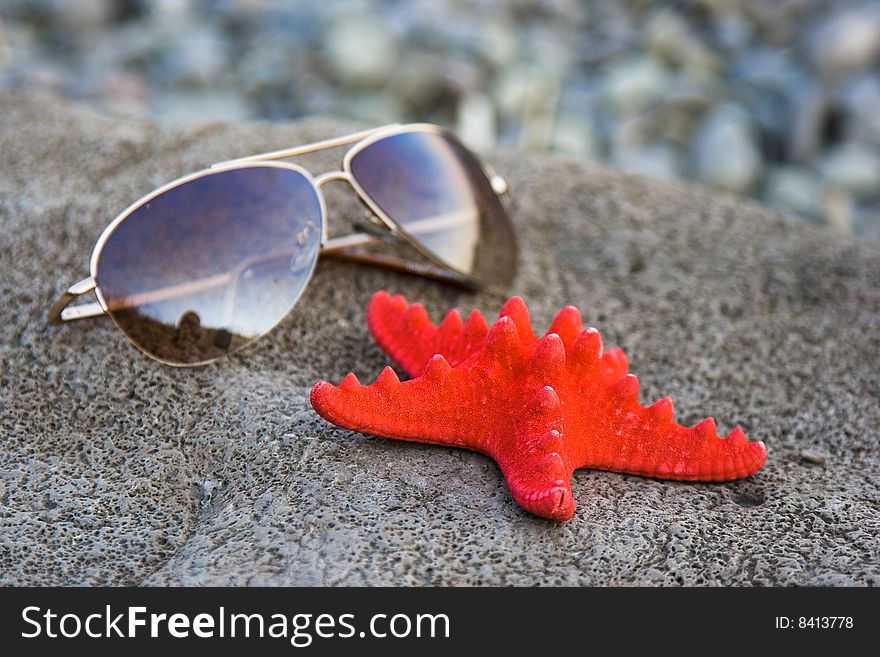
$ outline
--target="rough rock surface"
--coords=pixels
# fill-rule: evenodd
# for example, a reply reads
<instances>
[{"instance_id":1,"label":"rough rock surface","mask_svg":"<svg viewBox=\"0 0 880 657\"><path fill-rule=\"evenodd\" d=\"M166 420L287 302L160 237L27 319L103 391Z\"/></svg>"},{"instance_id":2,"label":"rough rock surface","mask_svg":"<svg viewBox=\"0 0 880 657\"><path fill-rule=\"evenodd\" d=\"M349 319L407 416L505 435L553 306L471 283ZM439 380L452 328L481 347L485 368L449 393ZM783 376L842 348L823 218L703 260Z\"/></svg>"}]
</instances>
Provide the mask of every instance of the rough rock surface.
<instances>
[{"instance_id":1,"label":"rough rock surface","mask_svg":"<svg viewBox=\"0 0 880 657\"><path fill-rule=\"evenodd\" d=\"M398 443L337 430L319 419L307 403L309 388L320 377L337 381L350 369L369 382L387 361L369 339L363 316L369 293L382 288L424 302L435 319L450 306L497 313L501 297L465 294L419 279L350 264L324 262L295 310L266 339L209 367L173 369L143 358L105 318L51 329L45 325L46 308L60 291L87 274L89 251L102 228L126 205L158 184L217 160L339 133L345 126L319 119L295 125L165 125L105 120L47 97L4 94L0 101L0 300L5 308L0 341L0 570L1 584L792 584L880 584L880 456L880 249L831 235L741 199L686 185L627 176L561 159L500 152L490 159L512 184L523 247L522 271L512 290L525 298L541 331L564 304L577 304L610 344L624 347L642 383L642 402L671 394L685 424L714 414L722 434L737 423L769 447L767 468L749 480L725 484L670 483L595 471L577 471L572 484L579 509L571 523L555 524L526 514L510 498L496 465L482 456L450 449ZM335 189L328 201L338 228L353 206ZM824 465L801 459L804 450L828 454ZM315 170L330 169L335 159L319 158Z\"/></svg>"}]
</instances>

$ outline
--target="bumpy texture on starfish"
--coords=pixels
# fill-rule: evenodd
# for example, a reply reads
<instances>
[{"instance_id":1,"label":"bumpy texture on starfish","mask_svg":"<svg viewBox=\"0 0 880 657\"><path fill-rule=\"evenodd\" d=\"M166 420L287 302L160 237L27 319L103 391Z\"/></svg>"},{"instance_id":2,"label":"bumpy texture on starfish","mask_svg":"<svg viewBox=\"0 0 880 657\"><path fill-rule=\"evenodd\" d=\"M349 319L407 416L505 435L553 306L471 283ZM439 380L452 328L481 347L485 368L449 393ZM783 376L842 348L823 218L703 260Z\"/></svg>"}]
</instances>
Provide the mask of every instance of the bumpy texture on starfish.
<instances>
[{"instance_id":1,"label":"bumpy texture on starfish","mask_svg":"<svg viewBox=\"0 0 880 657\"><path fill-rule=\"evenodd\" d=\"M508 300L491 329L477 310L464 323L456 311L450 311L438 328L420 304L408 305L404 297L377 292L368 307L368 325L378 344L414 378L404 382L387 366L372 385L362 386L352 372L337 387L322 381L313 386L311 405L327 420L345 428L390 438L467 448L488 455L499 464L514 499L529 512L558 521L570 520L575 509L570 482L574 469L593 468L667 479L711 481L731 480L756 473L765 464L766 452L763 442L749 442L739 427L721 440L711 417L690 428L674 423L672 401L666 397L645 408L638 403L638 382L619 348L603 352L600 335L593 327L582 330L580 312L572 306L562 309L543 338L535 337L525 304L518 296Z\"/></svg>"}]
</instances>

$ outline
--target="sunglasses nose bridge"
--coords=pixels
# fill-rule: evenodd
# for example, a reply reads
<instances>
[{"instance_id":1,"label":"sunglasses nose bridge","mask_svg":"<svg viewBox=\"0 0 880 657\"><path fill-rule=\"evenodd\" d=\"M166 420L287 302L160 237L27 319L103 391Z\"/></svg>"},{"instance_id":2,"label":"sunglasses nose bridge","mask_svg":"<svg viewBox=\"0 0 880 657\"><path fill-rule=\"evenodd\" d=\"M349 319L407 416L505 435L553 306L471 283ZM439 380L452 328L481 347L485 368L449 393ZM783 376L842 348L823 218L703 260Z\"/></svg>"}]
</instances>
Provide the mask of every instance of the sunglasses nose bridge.
<instances>
[{"instance_id":1,"label":"sunglasses nose bridge","mask_svg":"<svg viewBox=\"0 0 880 657\"><path fill-rule=\"evenodd\" d=\"M349 174L343 170L339 170L337 171L332 171L321 174L314 179L315 186L319 189L326 183L337 181L343 181L351 184L351 179Z\"/></svg>"},{"instance_id":2,"label":"sunglasses nose bridge","mask_svg":"<svg viewBox=\"0 0 880 657\"><path fill-rule=\"evenodd\" d=\"M322 243L326 244L330 241L329 234L329 227L326 212L326 202L321 188L327 183L339 181L346 182L353 187L349 174L344 170L337 170L323 173L317 176L313 180L313 184L318 193L321 198L321 202L324 209L325 218L322 231Z\"/></svg>"}]
</instances>

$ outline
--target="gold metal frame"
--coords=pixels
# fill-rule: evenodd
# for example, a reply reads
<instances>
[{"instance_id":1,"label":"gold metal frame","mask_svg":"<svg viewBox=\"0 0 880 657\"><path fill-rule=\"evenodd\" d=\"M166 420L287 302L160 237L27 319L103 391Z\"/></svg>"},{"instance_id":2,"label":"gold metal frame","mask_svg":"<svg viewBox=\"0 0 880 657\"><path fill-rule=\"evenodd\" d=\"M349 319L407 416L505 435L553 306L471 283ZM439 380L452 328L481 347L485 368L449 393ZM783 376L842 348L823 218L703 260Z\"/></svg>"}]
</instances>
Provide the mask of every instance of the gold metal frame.
<instances>
[{"instance_id":1,"label":"gold metal frame","mask_svg":"<svg viewBox=\"0 0 880 657\"><path fill-rule=\"evenodd\" d=\"M304 176L314 189L320 203L322 226L320 255L374 265L436 279L465 288L477 288L479 283L465 273L457 270L432 253L382 210L360 185L351 171L351 162L354 156L372 143L397 134L412 132L425 132L455 138L449 130L433 124L417 123L413 124L394 124L280 150L224 161L172 181L139 198L118 215L102 232L93 249L90 260L90 276L76 283L60 296L49 309L48 322L53 325L109 314L108 304L97 284L97 264L104 245L117 226L135 211L160 194L197 179L223 171L252 167L276 167L295 171ZM367 232L329 238L326 202L320 187L334 181L347 182L373 218L379 232L386 231L388 236L406 241L428 260L431 265L391 257L352 252L351 249L375 242L379 236ZM306 169L296 164L275 161L344 146L354 144L343 156L341 169L314 176ZM485 163L478 159L495 193L505 201L509 200L507 183ZM73 300L94 290L97 302L70 306Z\"/></svg>"},{"instance_id":2,"label":"gold metal frame","mask_svg":"<svg viewBox=\"0 0 880 657\"><path fill-rule=\"evenodd\" d=\"M317 187L332 181L346 181L355 192L358 198L389 232L391 236L405 240L430 262L432 266L388 257L351 253L349 249L374 242L376 238L368 233L359 233L327 240L322 246L322 255L369 264L428 277L469 289L478 287L477 282L465 273L457 270L437 257L382 210L360 185L351 170L351 160L363 149L375 142L394 135L410 132L423 132L450 137L457 140L451 131L438 125L425 123L392 124L314 143L240 158L213 165L212 168L240 163L263 162L293 157L350 144L355 144L344 155L341 170L326 172L315 178ZM494 192L504 201L509 202L508 185L489 165L477 158Z\"/></svg>"}]
</instances>

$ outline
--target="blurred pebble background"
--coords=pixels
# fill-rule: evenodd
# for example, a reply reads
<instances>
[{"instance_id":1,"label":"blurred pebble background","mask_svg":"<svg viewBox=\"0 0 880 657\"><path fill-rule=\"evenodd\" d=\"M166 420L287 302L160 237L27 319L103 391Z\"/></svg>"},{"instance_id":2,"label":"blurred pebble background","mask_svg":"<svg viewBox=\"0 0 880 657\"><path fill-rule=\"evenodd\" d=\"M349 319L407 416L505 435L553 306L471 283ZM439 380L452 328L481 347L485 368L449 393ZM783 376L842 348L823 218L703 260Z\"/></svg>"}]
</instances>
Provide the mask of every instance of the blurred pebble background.
<instances>
[{"instance_id":1,"label":"blurred pebble background","mask_svg":"<svg viewBox=\"0 0 880 657\"><path fill-rule=\"evenodd\" d=\"M450 125L478 151L498 145L602 160L621 170L663 177L684 177L745 195L837 231L880 239L880 0L851 2L820 0L699 0L659 3L636 0L453 1L118 0L0 0L0 88L43 87L86 101L104 113L184 119L290 119L313 113L349 117L371 124L423 120Z\"/></svg>"}]
</instances>

